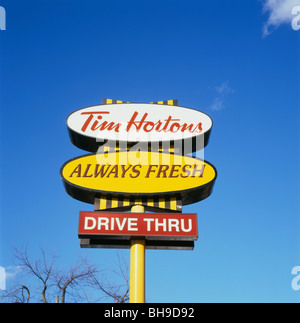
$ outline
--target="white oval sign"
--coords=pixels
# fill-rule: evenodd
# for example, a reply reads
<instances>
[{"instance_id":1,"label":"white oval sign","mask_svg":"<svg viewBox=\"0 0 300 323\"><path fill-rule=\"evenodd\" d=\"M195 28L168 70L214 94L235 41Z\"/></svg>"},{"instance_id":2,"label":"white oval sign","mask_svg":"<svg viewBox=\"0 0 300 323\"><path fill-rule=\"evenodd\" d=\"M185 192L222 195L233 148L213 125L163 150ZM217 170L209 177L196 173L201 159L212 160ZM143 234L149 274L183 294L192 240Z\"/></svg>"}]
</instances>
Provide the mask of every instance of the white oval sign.
<instances>
[{"instance_id":1,"label":"white oval sign","mask_svg":"<svg viewBox=\"0 0 300 323\"><path fill-rule=\"evenodd\" d=\"M199 111L193 109L177 106L170 106L157 104L135 103L123 103L119 104L111 104L94 106L81 109L70 114L67 119L67 124L71 140L73 144L82 149L93 152L97 151L98 147L106 141L126 142L131 146L135 143L172 142L184 141L187 142L198 137L199 143L192 150L194 151L202 148L207 145L210 132L212 125L212 121L209 116Z\"/></svg>"}]
</instances>

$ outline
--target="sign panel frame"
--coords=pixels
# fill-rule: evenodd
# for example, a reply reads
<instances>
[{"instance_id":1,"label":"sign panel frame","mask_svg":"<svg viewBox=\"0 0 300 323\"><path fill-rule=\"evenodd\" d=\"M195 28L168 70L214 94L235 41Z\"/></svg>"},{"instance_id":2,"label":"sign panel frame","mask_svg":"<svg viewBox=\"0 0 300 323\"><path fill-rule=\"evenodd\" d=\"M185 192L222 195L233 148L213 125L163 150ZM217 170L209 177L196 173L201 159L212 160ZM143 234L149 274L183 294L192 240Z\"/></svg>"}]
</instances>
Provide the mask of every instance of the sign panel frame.
<instances>
[{"instance_id":1,"label":"sign panel frame","mask_svg":"<svg viewBox=\"0 0 300 323\"><path fill-rule=\"evenodd\" d=\"M106 237L102 239L97 238L95 239L84 238L80 239L80 248L102 248L125 249L130 249L131 245L131 239L118 239L118 237ZM149 240L145 239L146 243L145 244L145 249L156 250L188 250L192 251L194 248L194 241L176 240Z\"/></svg>"},{"instance_id":2,"label":"sign panel frame","mask_svg":"<svg viewBox=\"0 0 300 323\"><path fill-rule=\"evenodd\" d=\"M133 237L144 237L148 240L179 240L194 241L198 239L197 214L192 213L184 214L156 213L133 213L99 212L81 211L79 217L78 238L104 238L107 236L117 236L122 239L125 239Z\"/></svg>"},{"instance_id":3,"label":"sign panel frame","mask_svg":"<svg viewBox=\"0 0 300 323\"><path fill-rule=\"evenodd\" d=\"M70 140L78 148L94 153L98 151L99 147L106 142L111 140L117 142L119 146L129 148L138 143L156 143L159 147L163 147L164 142L170 143L170 147L185 147L185 153L190 153L201 149L207 146L213 124L211 117L205 113L191 108L180 106L164 106L154 103L118 103L116 104L107 104L91 106L79 109L70 113L66 120L66 124L68 129ZM120 129L129 127L131 121L134 126L130 128L138 130L135 135L131 135L125 140L120 140L126 133L119 135ZM123 119L117 119L121 113L126 114L126 108L132 110L128 116ZM157 135L153 138L147 139L147 132L156 130ZM106 119L113 110L117 110L116 119ZM81 124L77 124L79 116L84 114ZM132 111L140 109L140 114L135 115ZM204 123L203 128L199 125L199 130L195 128L201 123L200 120ZM156 119L151 119L150 113L156 115ZM185 131L190 132L195 131L190 135L184 135ZM99 130L104 131L103 135L99 134ZM182 121L177 117L181 115L183 117ZM183 120L190 114L191 115L187 120ZM199 123L193 123L196 119ZM90 128L90 134L86 133ZM111 135L106 132L112 131ZM118 123L122 125L117 128ZM165 116L161 116L165 111ZM91 133L94 130L95 134ZM174 134L178 132L177 136ZM170 133L167 133L168 129Z\"/></svg>"},{"instance_id":4,"label":"sign panel frame","mask_svg":"<svg viewBox=\"0 0 300 323\"><path fill-rule=\"evenodd\" d=\"M157 197L166 197L170 198L174 197L179 198L182 200L183 205L191 204L202 200L208 197L212 192L215 181L217 177L217 171L215 167L207 161L196 158L171 154L169 154L175 158L190 158L191 161L202 163L208 166L211 171L214 172L213 178L208 182L203 185L192 187L188 189L176 190L170 185L168 191L158 192L157 191L141 192L141 187L136 187L136 192L128 192L112 190L94 189L74 184L67 179L64 175L64 170L66 166L74 161L95 156L98 156L106 154L112 154L129 153L126 151L116 151L112 152L97 154L90 154L77 157L66 162L61 168L60 173L67 193L72 197L81 201L93 204L95 199L104 196L107 198L124 198L128 199L137 198L145 198L149 199ZM156 152L156 154L163 155L169 155L161 152ZM86 177L91 176L87 172ZM149 154L153 154L153 152L148 152Z\"/></svg>"}]
</instances>

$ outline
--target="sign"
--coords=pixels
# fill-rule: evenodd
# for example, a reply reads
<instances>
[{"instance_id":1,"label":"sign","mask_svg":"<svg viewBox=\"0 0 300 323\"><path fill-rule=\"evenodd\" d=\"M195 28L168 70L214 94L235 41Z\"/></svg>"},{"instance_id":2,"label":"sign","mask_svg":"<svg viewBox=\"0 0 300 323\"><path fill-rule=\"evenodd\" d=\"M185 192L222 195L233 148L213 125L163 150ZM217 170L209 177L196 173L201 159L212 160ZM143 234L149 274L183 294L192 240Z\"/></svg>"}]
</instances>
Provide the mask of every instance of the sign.
<instances>
[{"instance_id":1,"label":"sign","mask_svg":"<svg viewBox=\"0 0 300 323\"><path fill-rule=\"evenodd\" d=\"M207 145L212 125L212 121L210 117L202 112L189 108L177 106L163 106L159 104L133 103L119 103L117 104L108 104L89 107L78 110L70 114L67 119L67 125L71 141L76 146L82 149L92 152L96 152L100 146L106 141L112 141L125 144L125 146L130 147L137 143L171 143L171 145L181 145L183 140L186 147L186 152L190 152L198 150Z\"/></svg>"},{"instance_id":2,"label":"sign","mask_svg":"<svg viewBox=\"0 0 300 323\"><path fill-rule=\"evenodd\" d=\"M143 303L145 299L145 249L194 250L194 241L198 240L197 214L159 213L144 213L146 208L158 212L162 208L166 212L181 212L181 206L200 201L208 197L212 192L217 175L215 167L207 161L187 155L207 146L212 126L212 119L204 113L190 108L169 105L178 103L174 100L150 103L133 103L104 99L101 105L84 108L71 113L66 120L71 142L79 148L96 154L85 155L69 160L61 167L60 172L66 191L70 196L81 201L94 204L96 212L80 212L78 236L81 248L130 248L131 259L130 276L130 302ZM111 213L106 211L119 208L141 213Z\"/></svg>"},{"instance_id":3,"label":"sign","mask_svg":"<svg viewBox=\"0 0 300 323\"><path fill-rule=\"evenodd\" d=\"M142 236L149 240L165 240L172 239L190 241L197 240L198 236L197 227L197 218L196 214L165 214L127 213L90 212L80 212L79 223L79 230L78 234L79 238L96 238L100 236Z\"/></svg>"},{"instance_id":4,"label":"sign","mask_svg":"<svg viewBox=\"0 0 300 323\"><path fill-rule=\"evenodd\" d=\"M135 152L128 151L116 152L88 155L75 158L65 163L61 169L61 175L67 193L74 198L89 203L94 203L94 199L106 195L127 199L132 198L152 198L160 196L169 197L181 197L183 205L193 203L207 198L211 193L217 174L215 167L206 161L191 157L164 153L143 151Z\"/></svg>"}]
</instances>

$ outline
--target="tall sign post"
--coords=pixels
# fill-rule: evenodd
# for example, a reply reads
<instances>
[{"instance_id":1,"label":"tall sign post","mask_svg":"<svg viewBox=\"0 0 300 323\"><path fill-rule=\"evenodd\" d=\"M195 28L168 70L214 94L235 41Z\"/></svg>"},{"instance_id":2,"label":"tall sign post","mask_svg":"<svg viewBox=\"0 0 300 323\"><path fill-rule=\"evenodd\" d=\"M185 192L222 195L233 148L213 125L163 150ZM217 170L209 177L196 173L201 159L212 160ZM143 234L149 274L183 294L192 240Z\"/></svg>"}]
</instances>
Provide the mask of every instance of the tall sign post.
<instances>
[{"instance_id":1,"label":"tall sign post","mask_svg":"<svg viewBox=\"0 0 300 323\"><path fill-rule=\"evenodd\" d=\"M145 247L146 243L145 239L141 238L131 238L130 257L130 303L145 303ZM136 205L131 208L131 212L142 213L146 212L144 206L140 205Z\"/></svg>"},{"instance_id":2,"label":"tall sign post","mask_svg":"<svg viewBox=\"0 0 300 323\"><path fill-rule=\"evenodd\" d=\"M209 116L196 110L178 106L176 100L163 101L151 103L130 103L104 99L102 104L78 110L70 114L67 119L67 125L71 141L75 146L93 153L68 160L61 168L61 175L66 191L71 197L84 202L94 204L94 211L80 211L78 236L81 248L130 248L130 303L141 303L145 302L145 249L194 250L194 241L198 240L197 214L182 214L182 206L203 200L211 194L217 175L215 167L203 159L191 156L191 154L203 149L208 143L212 125L212 121Z\"/></svg>"}]
</instances>

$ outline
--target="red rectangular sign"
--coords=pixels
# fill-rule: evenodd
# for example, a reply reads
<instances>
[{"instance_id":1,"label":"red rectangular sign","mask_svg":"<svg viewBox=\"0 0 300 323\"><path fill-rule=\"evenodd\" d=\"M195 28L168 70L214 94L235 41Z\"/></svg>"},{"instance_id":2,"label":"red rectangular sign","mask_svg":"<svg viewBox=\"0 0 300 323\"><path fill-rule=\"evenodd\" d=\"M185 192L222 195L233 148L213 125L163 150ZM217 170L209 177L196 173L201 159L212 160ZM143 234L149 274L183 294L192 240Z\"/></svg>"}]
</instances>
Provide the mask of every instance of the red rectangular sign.
<instances>
[{"instance_id":1,"label":"red rectangular sign","mask_svg":"<svg viewBox=\"0 0 300 323\"><path fill-rule=\"evenodd\" d=\"M79 219L79 238L86 238L98 236L143 236L149 239L161 240L165 239L184 240L197 240L198 236L197 223L197 214L175 214L141 213L120 213L98 212L89 212L81 211Z\"/></svg>"}]
</instances>

